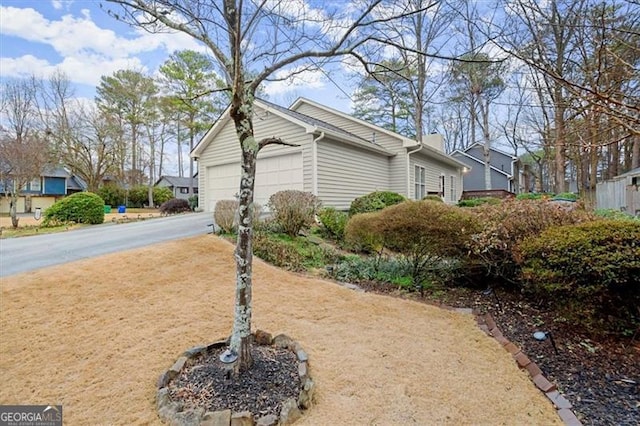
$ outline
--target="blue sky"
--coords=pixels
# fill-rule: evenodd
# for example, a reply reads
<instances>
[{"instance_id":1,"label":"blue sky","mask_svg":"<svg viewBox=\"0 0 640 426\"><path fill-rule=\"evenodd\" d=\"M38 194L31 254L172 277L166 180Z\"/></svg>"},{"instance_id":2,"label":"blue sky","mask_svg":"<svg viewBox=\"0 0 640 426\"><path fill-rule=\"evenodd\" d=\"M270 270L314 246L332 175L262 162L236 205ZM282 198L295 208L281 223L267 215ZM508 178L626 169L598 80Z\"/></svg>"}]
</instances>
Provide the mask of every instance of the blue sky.
<instances>
[{"instance_id":1,"label":"blue sky","mask_svg":"<svg viewBox=\"0 0 640 426\"><path fill-rule=\"evenodd\" d=\"M33 75L45 78L57 69L63 71L74 84L78 97L93 98L96 86L102 75L109 75L119 69L129 68L143 71L153 75L171 52L183 49L204 50L202 46L184 34L151 34L116 21L100 8L100 0L0 0L0 78L18 78ZM332 75L333 82L328 80L325 75L316 72L305 75L303 81L271 83L267 85L266 91L270 100L283 105L291 104L300 95L345 111L350 110L349 98L337 88L335 81L349 93L348 83L337 75Z\"/></svg>"}]
</instances>

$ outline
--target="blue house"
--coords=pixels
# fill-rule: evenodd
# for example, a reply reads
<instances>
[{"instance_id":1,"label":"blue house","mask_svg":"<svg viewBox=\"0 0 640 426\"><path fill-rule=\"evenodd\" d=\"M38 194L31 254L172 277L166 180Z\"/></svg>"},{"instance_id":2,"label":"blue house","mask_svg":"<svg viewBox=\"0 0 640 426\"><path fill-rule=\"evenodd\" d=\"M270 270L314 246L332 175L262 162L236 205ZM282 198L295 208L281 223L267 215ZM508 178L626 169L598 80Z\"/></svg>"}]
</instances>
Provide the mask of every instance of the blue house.
<instances>
[{"instance_id":1,"label":"blue house","mask_svg":"<svg viewBox=\"0 0 640 426\"><path fill-rule=\"evenodd\" d=\"M23 187L18 198L17 207L17 213L29 213L38 208L44 210L52 205L59 199L72 193L86 190L86 184L76 176L72 176L63 166L51 166L46 168L39 177L33 180ZM4 189L0 183L0 193L3 197L0 201L0 212L5 213L9 213L9 201L4 195Z\"/></svg>"},{"instance_id":2,"label":"blue house","mask_svg":"<svg viewBox=\"0 0 640 426\"><path fill-rule=\"evenodd\" d=\"M519 158L494 148L490 148L491 189L495 191L500 190L517 194L525 191L521 168ZM481 191L486 190L483 145L479 143L475 143L463 151L457 150L450 155L468 166L470 170L464 175L463 182L463 187L464 191Z\"/></svg>"}]
</instances>

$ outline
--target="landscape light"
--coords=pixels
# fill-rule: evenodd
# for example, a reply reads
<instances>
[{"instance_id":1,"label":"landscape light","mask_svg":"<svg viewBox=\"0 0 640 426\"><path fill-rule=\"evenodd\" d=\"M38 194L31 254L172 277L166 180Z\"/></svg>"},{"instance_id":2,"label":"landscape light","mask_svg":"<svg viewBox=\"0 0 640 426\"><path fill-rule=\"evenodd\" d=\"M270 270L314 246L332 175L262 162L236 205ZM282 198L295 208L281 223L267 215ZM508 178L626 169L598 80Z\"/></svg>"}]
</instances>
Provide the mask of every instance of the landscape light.
<instances>
[{"instance_id":1,"label":"landscape light","mask_svg":"<svg viewBox=\"0 0 640 426\"><path fill-rule=\"evenodd\" d=\"M543 341L547 339L547 337L548 337L557 356L558 354L558 350L554 340L553 337L552 333L550 331L544 332L546 331L537 331L533 333L534 340L535 339L539 341Z\"/></svg>"}]
</instances>

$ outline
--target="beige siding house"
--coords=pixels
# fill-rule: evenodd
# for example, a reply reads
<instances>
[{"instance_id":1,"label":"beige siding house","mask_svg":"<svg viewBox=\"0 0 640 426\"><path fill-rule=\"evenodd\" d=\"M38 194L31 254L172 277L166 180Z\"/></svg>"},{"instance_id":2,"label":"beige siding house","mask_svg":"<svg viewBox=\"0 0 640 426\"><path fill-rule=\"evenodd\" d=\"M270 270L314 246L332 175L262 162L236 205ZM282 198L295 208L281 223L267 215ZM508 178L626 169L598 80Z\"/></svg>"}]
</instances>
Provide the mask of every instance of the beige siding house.
<instances>
[{"instance_id":1,"label":"beige siding house","mask_svg":"<svg viewBox=\"0 0 640 426\"><path fill-rule=\"evenodd\" d=\"M388 190L400 193L411 199L420 199L429 194L438 194L448 203L458 202L462 192L462 176L465 165L443 152L441 135L428 135L422 144L302 97L288 109L259 99L255 103L254 128L257 140L275 136L298 146L268 146L260 152L257 163L255 197L257 204L266 205L271 194L286 189L296 189L314 193L321 199L324 205L346 210L354 198L378 190ZM207 211L213 211L218 200L235 198L239 188L241 151L228 110L200 141L190 155L198 161L199 205Z\"/></svg>"}]
</instances>

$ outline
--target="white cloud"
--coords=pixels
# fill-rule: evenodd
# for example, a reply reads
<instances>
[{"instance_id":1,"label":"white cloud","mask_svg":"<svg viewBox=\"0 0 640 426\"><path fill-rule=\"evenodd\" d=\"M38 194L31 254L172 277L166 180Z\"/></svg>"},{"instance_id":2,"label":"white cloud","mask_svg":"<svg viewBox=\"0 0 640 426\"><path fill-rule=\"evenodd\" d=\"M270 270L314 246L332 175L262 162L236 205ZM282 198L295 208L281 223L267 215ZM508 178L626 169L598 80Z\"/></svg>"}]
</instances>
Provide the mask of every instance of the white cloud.
<instances>
[{"instance_id":1,"label":"white cloud","mask_svg":"<svg viewBox=\"0 0 640 426\"><path fill-rule=\"evenodd\" d=\"M51 46L61 58L60 63L54 63L57 58L40 58L30 55L14 58L3 58L2 76L22 76L34 73L44 77L57 68L65 72L73 82L96 85L101 75L108 75L119 69L126 68L144 69L143 63L136 55L152 53L159 51L169 54L176 50L189 49L203 51L204 47L184 33L173 33L151 34L139 29L133 30L125 37L110 29L100 27L94 22L88 9L83 9L80 16L65 15L57 20L46 19L40 12L32 8L0 7L0 13L3 17L0 31L2 35L13 36L28 42ZM53 5L56 9L63 7L65 2L61 0L54 0Z\"/></svg>"},{"instance_id":2,"label":"white cloud","mask_svg":"<svg viewBox=\"0 0 640 426\"><path fill-rule=\"evenodd\" d=\"M306 90L313 89L323 89L326 85L326 80L324 74L319 70L303 70L303 66L292 69L280 70L274 74L273 78L279 81L270 81L265 83L265 91L267 95L272 96L281 95L302 89Z\"/></svg>"}]
</instances>

